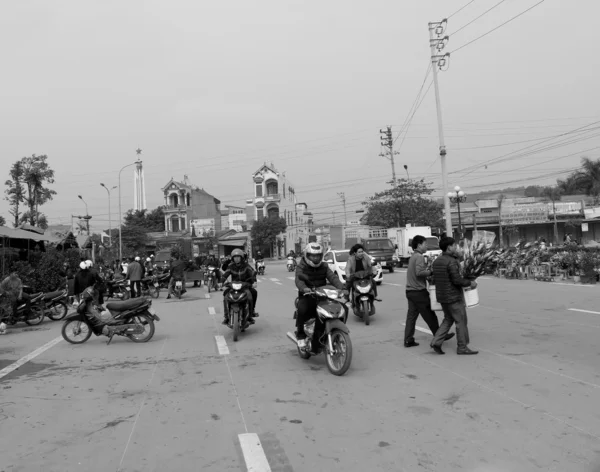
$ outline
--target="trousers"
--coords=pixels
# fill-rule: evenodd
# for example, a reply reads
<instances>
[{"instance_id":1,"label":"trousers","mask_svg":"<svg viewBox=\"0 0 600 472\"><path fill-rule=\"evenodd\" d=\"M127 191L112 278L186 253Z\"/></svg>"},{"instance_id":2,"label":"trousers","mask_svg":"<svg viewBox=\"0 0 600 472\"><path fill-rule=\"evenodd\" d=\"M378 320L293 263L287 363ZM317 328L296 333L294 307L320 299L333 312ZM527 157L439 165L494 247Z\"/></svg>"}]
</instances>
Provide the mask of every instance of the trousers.
<instances>
[{"instance_id":1,"label":"trousers","mask_svg":"<svg viewBox=\"0 0 600 472\"><path fill-rule=\"evenodd\" d=\"M408 310L406 318L405 328L404 343L410 343L414 341L414 337L417 318L420 314L434 336L437 332L439 328L439 322L437 316L434 311L431 310L431 304L429 292L426 290L408 290L406 293L406 297L408 301Z\"/></svg>"},{"instance_id":2,"label":"trousers","mask_svg":"<svg viewBox=\"0 0 600 472\"><path fill-rule=\"evenodd\" d=\"M457 350L460 351L466 349L470 341L468 329L468 323L466 307L464 301L458 301L458 302L446 304L447 303L441 303L444 314L444 319L432 342L432 346L437 346L441 347L445 339L445 338L453 324L456 323Z\"/></svg>"}]
</instances>

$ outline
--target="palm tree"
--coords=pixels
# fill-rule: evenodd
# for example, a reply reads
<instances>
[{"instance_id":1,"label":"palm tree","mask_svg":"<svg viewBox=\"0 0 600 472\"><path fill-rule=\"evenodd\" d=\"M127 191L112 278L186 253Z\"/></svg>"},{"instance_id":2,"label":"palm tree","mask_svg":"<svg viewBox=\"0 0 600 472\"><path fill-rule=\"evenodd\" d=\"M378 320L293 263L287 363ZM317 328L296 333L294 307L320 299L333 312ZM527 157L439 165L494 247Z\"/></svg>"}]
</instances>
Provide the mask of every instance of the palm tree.
<instances>
[{"instance_id":1,"label":"palm tree","mask_svg":"<svg viewBox=\"0 0 600 472\"><path fill-rule=\"evenodd\" d=\"M586 194L596 197L600 196L600 159L594 161L584 156L581 160L581 170L577 171L573 174L577 187L585 191Z\"/></svg>"}]
</instances>

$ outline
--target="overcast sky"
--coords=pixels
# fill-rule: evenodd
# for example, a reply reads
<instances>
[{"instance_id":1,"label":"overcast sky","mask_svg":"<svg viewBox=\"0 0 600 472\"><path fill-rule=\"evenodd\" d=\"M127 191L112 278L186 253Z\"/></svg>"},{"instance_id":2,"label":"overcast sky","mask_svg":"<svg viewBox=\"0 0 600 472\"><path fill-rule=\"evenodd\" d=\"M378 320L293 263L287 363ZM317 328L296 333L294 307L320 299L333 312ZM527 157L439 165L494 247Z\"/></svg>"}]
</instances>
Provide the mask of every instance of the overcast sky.
<instances>
[{"instance_id":1,"label":"overcast sky","mask_svg":"<svg viewBox=\"0 0 600 472\"><path fill-rule=\"evenodd\" d=\"M345 192L351 214L366 196L384 188L392 173L389 161L380 156L379 129L389 124L399 133L424 79L430 56L427 22L442 20L466 4L467 0L392 1L318 0L143 1L25 0L3 3L0 25L2 52L0 135L3 181L12 162L24 156L46 154L56 173L56 199L42 208L52 224L70 224L70 215L86 212L78 193L87 201L94 228L108 227L107 193L99 184L116 185L120 167L136 159L135 148L142 147L148 205L151 209L163 203L162 188L172 176L182 180L183 174L227 204L241 204L253 194L251 175L265 161L274 163L296 186L297 194L322 221L332 221L332 210L341 222L341 203L336 192ZM593 25L585 20L599 17L600 5L590 0L547 0L524 15L451 55L448 70L439 74L451 186L460 185L467 193L511 185L551 183L559 172L576 167L581 155L600 157L598 132L577 133L547 142L542 140L600 120L597 51ZM412 178L424 176L442 193L434 94L432 86L415 114L396 159L397 176L403 176L405 163ZM477 0L448 20L449 43L443 52L451 52L538 2L534 0L507 0L457 34L451 34L500 1ZM529 146L546 146L568 139L576 142L472 171L455 172ZM133 169L123 171L123 211L133 206ZM112 199L113 224L117 218L117 190ZM7 201L1 201L0 213L9 220ZM429 73L422 93L432 81Z\"/></svg>"}]
</instances>

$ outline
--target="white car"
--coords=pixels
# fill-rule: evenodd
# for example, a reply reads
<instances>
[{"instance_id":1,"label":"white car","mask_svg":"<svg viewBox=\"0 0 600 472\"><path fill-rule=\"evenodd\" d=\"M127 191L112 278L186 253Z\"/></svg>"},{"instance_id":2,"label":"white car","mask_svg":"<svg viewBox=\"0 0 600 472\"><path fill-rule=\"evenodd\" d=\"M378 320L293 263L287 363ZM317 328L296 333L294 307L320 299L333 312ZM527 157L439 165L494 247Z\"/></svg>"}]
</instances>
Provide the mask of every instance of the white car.
<instances>
[{"instance_id":1,"label":"white car","mask_svg":"<svg viewBox=\"0 0 600 472\"><path fill-rule=\"evenodd\" d=\"M349 258L349 250L333 250L327 252L324 257L324 260L328 263L331 270L337 274L340 280L344 283L346 282L345 273L346 264ZM373 265L374 270L376 274L374 278L377 285L381 285L383 278L383 271L381 266L379 263L375 263L373 257L366 254L370 259Z\"/></svg>"}]
</instances>

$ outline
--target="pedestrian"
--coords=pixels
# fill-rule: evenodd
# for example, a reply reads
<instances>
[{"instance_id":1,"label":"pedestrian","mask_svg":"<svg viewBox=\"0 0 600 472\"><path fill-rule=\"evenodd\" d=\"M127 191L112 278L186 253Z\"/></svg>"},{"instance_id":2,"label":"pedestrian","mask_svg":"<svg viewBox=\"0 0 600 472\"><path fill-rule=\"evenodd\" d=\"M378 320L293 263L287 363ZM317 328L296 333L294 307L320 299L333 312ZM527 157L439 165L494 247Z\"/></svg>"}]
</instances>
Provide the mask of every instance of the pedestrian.
<instances>
[{"instance_id":1,"label":"pedestrian","mask_svg":"<svg viewBox=\"0 0 600 472\"><path fill-rule=\"evenodd\" d=\"M23 283L16 272L11 272L0 284L0 295L2 295L0 302L7 312L9 307L12 309L12 317L11 321L16 321L18 312L18 307L24 300L29 311L30 307L30 296L23 291Z\"/></svg>"},{"instance_id":2,"label":"pedestrian","mask_svg":"<svg viewBox=\"0 0 600 472\"><path fill-rule=\"evenodd\" d=\"M143 267L140 262L140 257L135 257L135 260L128 265L127 272L127 278L130 282L131 298L135 298L141 296L141 281L144 275L144 271Z\"/></svg>"},{"instance_id":3,"label":"pedestrian","mask_svg":"<svg viewBox=\"0 0 600 472\"><path fill-rule=\"evenodd\" d=\"M414 339L417 318L420 314L434 336L437 332L439 328L439 322L436 314L431 308L431 302L429 293L427 289L426 282L427 277L431 276L432 272L427 269L427 265L423 255L427 250L427 241L425 237L420 234L412 238L411 246L414 251L409 260L406 278L406 297L408 301L408 309L406 317L404 340L404 346L408 348L420 345ZM451 339L455 333L450 333L446 335L445 340Z\"/></svg>"},{"instance_id":4,"label":"pedestrian","mask_svg":"<svg viewBox=\"0 0 600 472\"><path fill-rule=\"evenodd\" d=\"M433 262L433 275L435 283L437 301L441 304L444 314L444 319L432 342L431 346L437 354L443 354L442 345L452 325L456 322L457 348L457 355L471 355L479 353L468 348L469 341L468 322L463 287L469 287L473 289L477 287L477 283L463 278L460 274L458 261L459 251L456 241L452 238L448 237L441 240L439 244L443 254Z\"/></svg>"},{"instance_id":5,"label":"pedestrian","mask_svg":"<svg viewBox=\"0 0 600 472\"><path fill-rule=\"evenodd\" d=\"M81 299L81 295L84 290L89 287L94 287L98 281L96 272L90 271L90 266L84 261L80 263L80 269L75 276L74 283L74 293L79 302ZM96 298L95 303L99 302ZM97 295L97 291L93 292Z\"/></svg>"}]
</instances>

